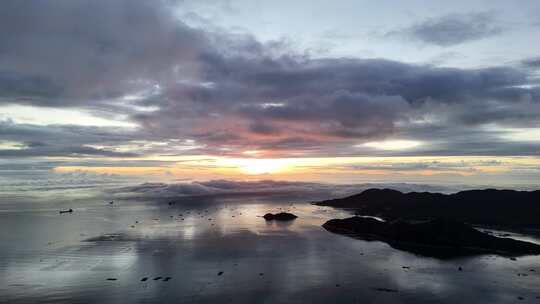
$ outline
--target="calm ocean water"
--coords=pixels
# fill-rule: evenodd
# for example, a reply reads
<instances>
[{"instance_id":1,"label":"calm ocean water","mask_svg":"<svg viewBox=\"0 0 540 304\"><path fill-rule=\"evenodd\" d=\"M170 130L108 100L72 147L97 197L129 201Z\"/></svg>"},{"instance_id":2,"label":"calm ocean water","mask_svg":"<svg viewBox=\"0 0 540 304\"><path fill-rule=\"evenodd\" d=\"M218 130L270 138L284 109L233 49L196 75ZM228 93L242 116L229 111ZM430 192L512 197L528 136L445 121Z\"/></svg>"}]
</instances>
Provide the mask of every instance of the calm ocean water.
<instances>
[{"instance_id":1,"label":"calm ocean water","mask_svg":"<svg viewBox=\"0 0 540 304\"><path fill-rule=\"evenodd\" d=\"M393 249L381 242L369 242L329 233L320 226L328 219L349 216L346 212L303 203L297 198L294 203L284 198L261 195L182 199L171 205L164 201L126 199L110 204L101 198L88 197L56 201L45 198L39 202L25 202L19 196L16 203L5 199L0 206L0 301L6 303L294 303L519 303L540 303L540 256L521 257L515 261L493 255L444 260L422 257ZM288 209L300 217L288 223L265 222L260 216L267 212L275 212ZM59 209L74 209L73 214L59 214Z\"/></svg>"}]
</instances>

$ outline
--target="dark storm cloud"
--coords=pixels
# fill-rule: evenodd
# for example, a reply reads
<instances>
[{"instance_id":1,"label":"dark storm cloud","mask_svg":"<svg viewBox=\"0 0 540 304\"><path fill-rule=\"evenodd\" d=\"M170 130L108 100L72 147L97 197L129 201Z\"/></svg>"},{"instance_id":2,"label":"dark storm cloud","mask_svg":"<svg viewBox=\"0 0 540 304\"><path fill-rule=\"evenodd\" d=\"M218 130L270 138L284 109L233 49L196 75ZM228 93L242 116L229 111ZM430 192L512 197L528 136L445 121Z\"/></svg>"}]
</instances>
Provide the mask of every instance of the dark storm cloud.
<instances>
[{"instance_id":1,"label":"dark storm cloud","mask_svg":"<svg viewBox=\"0 0 540 304\"><path fill-rule=\"evenodd\" d=\"M73 166L77 167L81 166L90 167L164 167L176 165L183 162L175 161L141 160L109 159L85 160L78 160L75 158L68 160L44 160L34 161L30 159L26 159L22 161L18 161L12 158L6 159L0 162L0 171L4 172L7 171L23 171L44 170L48 171L60 166Z\"/></svg>"},{"instance_id":2,"label":"dark storm cloud","mask_svg":"<svg viewBox=\"0 0 540 304\"><path fill-rule=\"evenodd\" d=\"M310 112L313 106L318 106L318 102L323 104L332 103L338 107L348 105L361 107L371 102L375 107L399 103L401 98L412 104L432 99L442 102L463 102L479 98L517 98L531 90L520 90L511 87L527 83L528 74L515 68L492 68L465 70L449 68L438 68L422 65L411 65L388 60L376 59L329 59L289 58L269 58L263 57L252 60L222 57L216 66L216 59L206 63L207 79L217 85L213 87L185 88L187 95L198 101L216 104L232 99L236 103L244 103L251 99L247 106L254 106L266 103L282 103L294 98L293 108L269 106L262 109L278 118L295 118ZM323 112L319 115L329 115Z\"/></svg>"},{"instance_id":3,"label":"dark storm cloud","mask_svg":"<svg viewBox=\"0 0 540 304\"><path fill-rule=\"evenodd\" d=\"M61 88L57 87L50 79L43 76L34 75L24 76L16 72L0 71L0 95L1 93L0 103L7 100L24 103L27 100L31 100L34 98L46 99L59 96L61 92Z\"/></svg>"},{"instance_id":4,"label":"dark storm cloud","mask_svg":"<svg viewBox=\"0 0 540 304\"><path fill-rule=\"evenodd\" d=\"M410 64L381 59L335 58L314 58L290 49L285 41L263 43L246 34L233 33L217 28L206 29L189 27L173 15L172 2L162 1L2 1L0 12L0 103L83 108L101 116L125 115L141 127L128 130L110 127L46 126L22 125L4 121L0 127L0 140L26 143L28 149L3 151L3 156L68 155L98 155L123 157L150 153L173 155L176 146L171 140L193 140L195 146L177 153L236 154L249 150L267 150L282 155L357 155L361 152L354 146L363 142L398 137L434 142L430 149L416 150L410 153L477 154L481 145L483 153L515 153L519 155L535 154L531 145L506 143L496 140L500 135L480 129L484 124L498 124L515 127L534 127L540 119L540 91L533 81L531 70L522 66L463 69ZM403 31L425 42L445 46L483 38L501 33L491 13L446 16L423 22ZM168 143L163 146L137 146L134 152L119 152L114 146L131 144L138 140ZM120 97L145 91L138 101L122 101ZM156 111L140 111L134 106L155 107ZM464 138L461 134L472 130L480 134ZM390 152L368 151L372 155ZM425 121L421 127L416 126L418 121Z\"/></svg>"},{"instance_id":5,"label":"dark storm cloud","mask_svg":"<svg viewBox=\"0 0 540 304\"><path fill-rule=\"evenodd\" d=\"M120 96L145 86L148 82L165 81L173 76L176 65L184 65L184 70L193 69L188 66L198 52L198 48L205 43L201 33L190 29L174 18L166 1L123 0L107 1L92 1L88 0L28 1L7 0L1 2L0 17L0 70L0 90L1 102L11 102L13 97L22 97L18 101L41 105L64 106L85 103L90 99L94 100Z\"/></svg>"},{"instance_id":6,"label":"dark storm cloud","mask_svg":"<svg viewBox=\"0 0 540 304\"><path fill-rule=\"evenodd\" d=\"M46 127L26 124L16 124L10 121L0 121L0 139L15 142L20 142L26 148L20 149L0 149L0 157L20 157L43 156L96 156L129 157L138 155L132 152L119 152L91 147L85 145L100 144L108 142L127 142L133 139L130 135L124 132L112 130L108 128L50 125Z\"/></svg>"},{"instance_id":7,"label":"dark storm cloud","mask_svg":"<svg viewBox=\"0 0 540 304\"><path fill-rule=\"evenodd\" d=\"M259 134L268 135L272 135L279 134L280 130L274 126L258 121L256 121L249 125L249 130L254 133Z\"/></svg>"},{"instance_id":8,"label":"dark storm cloud","mask_svg":"<svg viewBox=\"0 0 540 304\"><path fill-rule=\"evenodd\" d=\"M539 89L519 87L529 81L529 75L526 71L509 67L474 69L438 68L426 65L414 65L379 59L312 59L304 57L282 56L270 56L251 54L249 58L214 54L202 58L204 80L213 85L201 86L176 86L169 95L163 97L171 101L159 111L145 116L145 122L154 127L163 135L178 131L178 117L189 116L190 123L186 130L198 125L214 134L211 142L243 146L266 148L297 149L305 142L304 148L311 150L311 146L336 145L336 141L366 141L399 133L396 123L409 121L427 114L444 115L444 119L450 124L474 126L494 122L508 123L517 126L536 122L540 112L538 105ZM219 122L213 126L213 119Z\"/></svg>"},{"instance_id":9,"label":"dark storm cloud","mask_svg":"<svg viewBox=\"0 0 540 304\"><path fill-rule=\"evenodd\" d=\"M416 24L404 29L391 32L386 35L393 36L397 35L400 36L411 37L423 43L446 47L486 38L498 35L502 33L503 29L497 22L493 13L481 12L483 13L455 14L451 14L436 18L432 18Z\"/></svg>"},{"instance_id":10,"label":"dark storm cloud","mask_svg":"<svg viewBox=\"0 0 540 304\"><path fill-rule=\"evenodd\" d=\"M4 150L0 150L0 157L24 157L47 156L99 156L122 157L132 157L138 155L134 153L123 153L94 148L90 147L78 146L54 146L52 147L47 147L33 148L18 150L12 150L8 149Z\"/></svg>"},{"instance_id":11,"label":"dark storm cloud","mask_svg":"<svg viewBox=\"0 0 540 304\"><path fill-rule=\"evenodd\" d=\"M530 58L526 59L521 62L523 66L536 69L540 68L540 57L536 57L534 58Z\"/></svg>"}]
</instances>

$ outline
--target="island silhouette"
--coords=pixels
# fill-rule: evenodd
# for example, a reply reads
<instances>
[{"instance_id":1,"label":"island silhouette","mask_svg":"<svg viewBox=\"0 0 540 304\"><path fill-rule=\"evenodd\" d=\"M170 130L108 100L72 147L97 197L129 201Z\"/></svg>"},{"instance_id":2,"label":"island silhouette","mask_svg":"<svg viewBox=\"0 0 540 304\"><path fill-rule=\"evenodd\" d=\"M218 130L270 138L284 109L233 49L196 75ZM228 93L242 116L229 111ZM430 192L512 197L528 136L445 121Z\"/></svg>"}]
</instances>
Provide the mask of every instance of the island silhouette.
<instances>
[{"instance_id":1,"label":"island silhouette","mask_svg":"<svg viewBox=\"0 0 540 304\"><path fill-rule=\"evenodd\" d=\"M530 233L540 233L540 191L521 191L488 189L463 191L451 194L424 192L413 192L405 193L391 189L382 189L372 188L348 197L315 202L315 205L336 207L350 210L360 215L377 216L389 221L400 219L415 220L427 220L437 218L445 218L474 225L513 230L526 231Z\"/></svg>"},{"instance_id":2,"label":"island silhouette","mask_svg":"<svg viewBox=\"0 0 540 304\"><path fill-rule=\"evenodd\" d=\"M347 209L359 216L342 219L332 219L322 225L329 231L363 239L387 242L391 247L422 255L442 258L476 254L495 254L511 256L540 254L540 245L533 243L506 238L497 237L473 227L489 227L533 233L538 232L540 220L538 216L540 209L540 191L522 191L489 189L465 191L449 194L422 192L403 193L393 189L368 189L358 194L339 199L334 199L313 203L317 205Z\"/></svg>"}]
</instances>

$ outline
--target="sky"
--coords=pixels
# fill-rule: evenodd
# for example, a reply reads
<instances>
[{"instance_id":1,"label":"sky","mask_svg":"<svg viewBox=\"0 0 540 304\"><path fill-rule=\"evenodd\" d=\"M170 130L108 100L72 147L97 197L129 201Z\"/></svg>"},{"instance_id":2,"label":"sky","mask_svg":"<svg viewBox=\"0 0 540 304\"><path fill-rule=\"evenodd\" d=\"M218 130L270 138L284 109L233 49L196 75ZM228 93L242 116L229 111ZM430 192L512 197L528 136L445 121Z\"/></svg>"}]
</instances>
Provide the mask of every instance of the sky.
<instances>
[{"instance_id":1,"label":"sky","mask_svg":"<svg viewBox=\"0 0 540 304\"><path fill-rule=\"evenodd\" d=\"M540 177L540 3L536 1L352 1L266 1L244 0L228 1L60 0L26 1L8 0L0 2L0 185L23 183L123 179L144 181L271 180L336 183L377 182L453 183L511 186L536 185Z\"/></svg>"}]
</instances>

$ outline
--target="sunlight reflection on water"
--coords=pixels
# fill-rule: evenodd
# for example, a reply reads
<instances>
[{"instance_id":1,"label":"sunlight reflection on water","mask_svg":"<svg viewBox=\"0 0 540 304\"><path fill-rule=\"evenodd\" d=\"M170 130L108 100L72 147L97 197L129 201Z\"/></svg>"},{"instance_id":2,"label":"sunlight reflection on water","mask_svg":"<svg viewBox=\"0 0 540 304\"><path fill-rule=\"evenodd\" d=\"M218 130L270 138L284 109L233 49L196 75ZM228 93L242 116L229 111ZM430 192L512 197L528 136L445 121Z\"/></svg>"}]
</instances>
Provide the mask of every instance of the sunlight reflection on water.
<instances>
[{"instance_id":1,"label":"sunlight reflection on water","mask_svg":"<svg viewBox=\"0 0 540 304\"><path fill-rule=\"evenodd\" d=\"M75 213L60 215L57 210L66 206L51 203L37 208L20 211L0 212L1 237L0 264L0 292L8 302L130 303L149 302L254 303L259 302L277 303L380 302L392 303L465 302L508 303L523 295L528 302L536 299L540 282L540 269L538 257L523 257L515 261L491 255L448 260L421 257L393 249L382 243L357 240L327 232L321 226L327 219L349 216L348 212L305 204L292 204L288 202L242 198L229 198L196 204L179 202L173 205L157 202L122 201L110 206L100 202L81 202L72 206ZM290 211L300 217L290 222L267 222L261 216L268 212Z\"/></svg>"}]
</instances>

